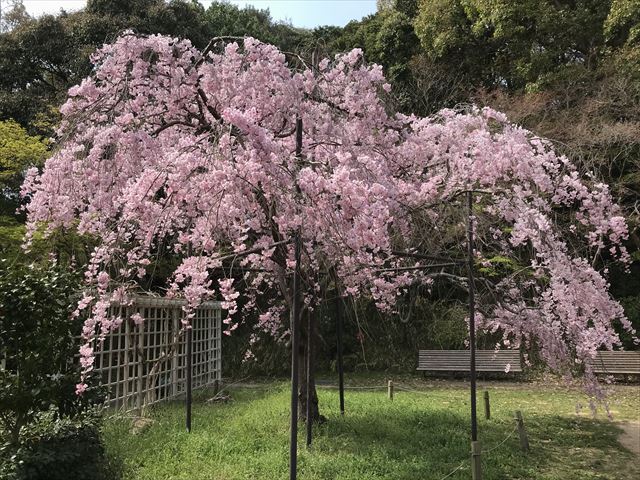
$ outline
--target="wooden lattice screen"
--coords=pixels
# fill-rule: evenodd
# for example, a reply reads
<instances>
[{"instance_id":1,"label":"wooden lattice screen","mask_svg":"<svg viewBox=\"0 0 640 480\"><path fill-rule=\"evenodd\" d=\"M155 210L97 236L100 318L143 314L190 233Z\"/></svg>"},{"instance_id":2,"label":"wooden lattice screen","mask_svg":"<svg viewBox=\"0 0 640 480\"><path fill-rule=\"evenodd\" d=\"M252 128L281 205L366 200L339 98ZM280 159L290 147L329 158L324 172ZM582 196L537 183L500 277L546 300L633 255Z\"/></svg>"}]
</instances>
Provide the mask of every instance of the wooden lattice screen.
<instances>
[{"instance_id":1,"label":"wooden lattice screen","mask_svg":"<svg viewBox=\"0 0 640 480\"><path fill-rule=\"evenodd\" d=\"M118 314L127 319L119 329L108 334L103 344L97 347L94 370L108 391L107 402L109 406L124 410L140 409L154 403L180 395L186 391L186 336L182 324L184 301L151 297L136 297L132 306L111 308L123 309ZM196 311L191 323L193 330L192 339L192 384L194 389L212 385L221 379L221 310L218 302L205 302ZM146 320L138 327L129 317L137 312Z\"/></svg>"}]
</instances>

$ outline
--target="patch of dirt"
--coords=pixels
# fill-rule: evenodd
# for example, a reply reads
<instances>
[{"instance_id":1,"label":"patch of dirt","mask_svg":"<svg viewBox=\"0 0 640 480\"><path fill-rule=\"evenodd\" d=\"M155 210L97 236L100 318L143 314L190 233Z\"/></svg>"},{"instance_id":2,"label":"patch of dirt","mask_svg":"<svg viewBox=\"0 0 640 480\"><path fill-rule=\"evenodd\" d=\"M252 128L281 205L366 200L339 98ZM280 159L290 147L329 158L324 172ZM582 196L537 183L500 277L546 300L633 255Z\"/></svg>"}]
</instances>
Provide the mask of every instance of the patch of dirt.
<instances>
[{"instance_id":1,"label":"patch of dirt","mask_svg":"<svg viewBox=\"0 0 640 480\"><path fill-rule=\"evenodd\" d=\"M617 425L624 431L619 435L618 439L621 445L636 455L640 457L640 422L618 422Z\"/></svg>"},{"instance_id":2,"label":"patch of dirt","mask_svg":"<svg viewBox=\"0 0 640 480\"><path fill-rule=\"evenodd\" d=\"M140 434L147 430L155 421L151 419L146 417L136 417L132 423L131 434L136 435Z\"/></svg>"}]
</instances>

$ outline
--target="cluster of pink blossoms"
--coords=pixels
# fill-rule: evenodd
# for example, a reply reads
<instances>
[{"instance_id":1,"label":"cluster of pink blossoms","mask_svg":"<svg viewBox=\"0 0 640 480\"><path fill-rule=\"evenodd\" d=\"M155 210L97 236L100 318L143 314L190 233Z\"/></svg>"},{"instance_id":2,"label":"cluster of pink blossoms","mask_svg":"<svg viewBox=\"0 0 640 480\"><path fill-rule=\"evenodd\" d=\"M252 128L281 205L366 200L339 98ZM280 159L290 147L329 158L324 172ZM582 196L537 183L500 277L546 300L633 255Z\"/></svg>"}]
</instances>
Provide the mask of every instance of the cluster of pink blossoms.
<instances>
[{"instance_id":1,"label":"cluster of pink blossoms","mask_svg":"<svg viewBox=\"0 0 640 480\"><path fill-rule=\"evenodd\" d=\"M592 266L602 258L628 258L622 244L628 229L606 186L582 177L566 158L557 155L549 143L508 122L502 114L489 109L445 110L429 118L392 114L385 107L384 98L390 88L379 65L365 65L359 49L308 68L275 48L250 38L200 53L189 42L161 36L138 37L128 33L93 55L94 74L70 90L59 132L59 145L41 173L31 171L22 191L28 197L29 231L72 228L100 239L87 271L88 292L78 309L88 311L82 353L85 372L92 370L94 343L124 320L108 312L113 297L124 301L138 278L144 276L156 252L163 246L182 260L173 275L168 293L186 298L191 312L202 300L221 296L230 314L236 313L239 293L244 295L243 311L227 319L229 332L248 314L258 309L259 328L279 337L287 330L283 315L291 300L292 245L285 243L299 227L302 233L305 306L312 309L321 299L330 272L351 296L373 298L380 309L391 308L407 287L441 278L463 281L464 275L416 268L423 261L396 253L400 251L439 255L464 252L464 241L449 232L464 227L463 191L474 189L478 262L489 266L495 256L512 258L521 268L479 282L483 329L501 331L510 346L535 340L545 361L556 371L567 372L579 361L593 386L592 364L596 349L618 346L615 321L630 329L620 305L609 296L607 282ZM213 282L212 271L231 271L225 262L230 254L248 252L232 262L242 273ZM296 156L295 124L300 117L303 127L302 155Z\"/></svg>"}]
</instances>

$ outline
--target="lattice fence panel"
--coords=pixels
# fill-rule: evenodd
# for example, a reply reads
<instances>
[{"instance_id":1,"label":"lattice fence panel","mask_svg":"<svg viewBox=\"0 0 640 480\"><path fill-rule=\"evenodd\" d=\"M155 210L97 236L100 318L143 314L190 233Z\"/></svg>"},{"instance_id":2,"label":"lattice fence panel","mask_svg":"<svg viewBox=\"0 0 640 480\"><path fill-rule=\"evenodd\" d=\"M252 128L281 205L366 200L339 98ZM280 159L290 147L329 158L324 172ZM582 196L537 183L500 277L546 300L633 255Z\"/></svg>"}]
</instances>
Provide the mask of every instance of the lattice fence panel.
<instances>
[{"instance_id":1,"label":"lattice fence panel","mask_svg":"<svg viewBox=\"0 0 640 480\"><path fill-rule=\"evenodd\" d=\"M136 297L132 306L124 307L113 307L125 320L119 329L108 334L103 344L97 348L94 370L108 391L107 403L112 407L124 410L139 409L166 399L178 396L186 391L186 335L182 325L184 301L149 297ZM194 389L212 385L221 379L221 312L219 302L205 302L196 311L191 323L193 331L192 355L192 384ZM138 327L129 318L135 313L139 313L146 320Z\"/></svg>"}]
</instances>

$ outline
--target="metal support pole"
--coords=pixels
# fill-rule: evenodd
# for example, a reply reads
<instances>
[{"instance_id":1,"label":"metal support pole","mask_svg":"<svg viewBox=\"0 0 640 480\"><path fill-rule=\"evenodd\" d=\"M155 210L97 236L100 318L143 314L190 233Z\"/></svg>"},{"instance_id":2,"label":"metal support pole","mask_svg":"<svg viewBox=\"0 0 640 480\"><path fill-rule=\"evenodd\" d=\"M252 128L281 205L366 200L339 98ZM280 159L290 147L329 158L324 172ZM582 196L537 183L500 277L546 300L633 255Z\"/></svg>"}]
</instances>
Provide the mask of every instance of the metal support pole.
<instances>
[{"instance_id":1,"label":"metal support pole","mask_svg":"<svg viewBox=\"0 0 640 480\"><path fill-rule=\"evenodd\" d=\"M343 416L345 411L344 392L344 376L343 353L343 328L342 305L342 299L339 295L339 290L336 288L338 295L335 306L337 338L337 365L339 380L339 389L340 411Z\"/></svg>"},{"instance_id":2,"label":"metal support pole","mask_svg":"<svg viewBox=\"0 0 640 480\"><path fill-rule=\"evenodd\" d=\"M300 270L301 248L301 236L299 228L295 233L294 242L294 247L295 265L293 279L292 308L290 322L292 354L291 377L291 408L290 431L290 455L289 476L290 480L296 480L297 476L297 461L298 395L298 368L299 341L300 293ZM296 155L299 159L302 149L302 120L297 117L296 124Z\"/></svg>"},{"instance_id":3,"label":"metal support pole","mask_svg":"<svg viewBox=\"0 0 640 480\"><path fill-rule=\"evenodd\" d=\"M312 440L312 429L311 406L312 397L311 392L311 373L312 363L311 359L312 353L312 316L309 312L307 315L307 349L306 353L307 357L306 368L306 383L307 381L306 390L306 445L307 447L311 446Z\"/></svg>"},{"instance_id":4,"label":"metal support pole","mask_svg":"<svg viewBox=\"0 0 640 480\"><path fill-rule=\"evenodd\" d=\"M473 210L473 202L472 191L467 192L468 214L467 232L468 264L469 313L470 345L470 373L471 395L470 399L471 407L471 433L472 441L477 441L476 391L477 390L476 379L476 353L475 308L474 265L473 238Z\"/></svg>"},{"instance_id":5,"label":"metal support pole","mask_svg":"<svg viewBox=\"0 0 640 480\"><path fill-rule=\"evenodd\" d=\"M187 432L191 433L192 407L192 344L193 336L192 326L188 325L186 333L186 426Z\"/></svg>"},{"instance_id":6,"label":"metal support pole","mask_svg":"<svg viewBox=\"0 0 640 480\"><path fill-rule=\"evenodd\" d=\"M468 275L469 303L470 357L470 393L471 415L472 465L472 474L474 480L481 480L481 474L480 463L481 449L479 441L478 443L477 420L476 393L477 388L476 381L476 349L475 314L475 297L474 274L473 217L473 195L471 191L467 191L467 198L468 215L467 230Z\"/></svg>"}]
</instances>

